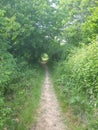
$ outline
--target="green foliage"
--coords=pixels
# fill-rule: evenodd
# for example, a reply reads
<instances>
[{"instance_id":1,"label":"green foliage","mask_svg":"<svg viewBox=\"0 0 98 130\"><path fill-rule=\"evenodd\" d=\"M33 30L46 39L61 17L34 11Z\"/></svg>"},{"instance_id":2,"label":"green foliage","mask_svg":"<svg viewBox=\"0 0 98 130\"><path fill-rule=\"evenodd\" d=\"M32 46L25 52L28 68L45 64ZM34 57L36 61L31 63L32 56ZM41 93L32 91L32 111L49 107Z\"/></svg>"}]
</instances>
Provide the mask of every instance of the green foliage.
<instances>
[{"instance_id":1,"label":"green foliage","mask_svg":"<svg viewBox=\"0 0 98 130\"><path fill-rule=\"evenodd\" d=\"M36 70L32 69L34 73L32 73L31 66L38 62L42 54L48 53L49 59L50 62L64 60L64 61L59 63L59 67L57 67L57 73L58 77L56 82L61 86L62 94L67 94L69 100L69 104L72 104L73 106L78 105L85 111L93 112L96 108L98 104L97 98L98 98L98 82L97 74L98 76L97 67L98 61L97 59L98 49L97 43L93 43L95 39L98 40L97 36L98 30L98 6L97 8L98 3L97 0L57 0L53 1L41 0L12 0L0 0L0 124L1 130L8 120L8 115L11 115L13 104L11 108L5 106L7 101L9 103L6 99L13 101L16 109L20 103L26 95L27 90L38 81L34 79L39 77L36 74ZM97 126L97 123L91 119L92 125L88 125L89 129ZM80 42L85 44L93 42L92 43L94 44L88 46L82 46L80 49L75 48L81 46ZM10 122L13 130L18 122L14 120L15 121ZM34 88L35 93L32 92L32 96L37 93L39 96L38 88ZM23 119L20 124L19 129L25 129L24 127L22 128L22 124L25 124ZM17 97L14 103L14 96L18 96L20 101L19 102ZM23 118L29 118L27 113ZM23 113L30 110L26 108ZM62 46L60 45L62 42L66 43ZM31 99L30 102L31 105ZM31 106L30 109L31 112Z\"/></svg>"},{"instance_id":2,"label":"green foliage","mask_svg":"<svg viewBox=\"0 0 98 130\"><path fill-rule=\"evenodd\" d=\"M62 21L62 27L61 38L62 40L62 36L67 42L68 43L70 43L76 45L74 46L78 46L80 42L84 42L86 44L90 42L91 42L92 37L93 38L95 38L95 34L97 30L98 30L96 26L97 26L97 7L98 3L97 0L71 0L67 1L61 0L60 5L61 3L62 9L61 7L61 11L64 15L64 17ZM96 20L93 20L94 19Z\"/></svg>"},{"instance_id":3,"label":"green foliage","mask_svg":"<svg viewBox=\"0 0 98 130\"><path fill-rule=\"evenodd\" d=\"M24 0L12 0L14 1L8 0L7 1L3 0L5 1L0 1L0 129L1 129L12 126L8 129L14 129L17 125L17 120L15 125L15 121L13 118L17 118L16 110L20 110L17 107L21 106L22 102L26 103L25 98L27 91L32 90L32 94L31 98L36 97L36 100L34 100L35 105L34 112L38 104L39 94L40 88L38 87L33 88L35 89L31 89L31 86L39 86L39 81L36 81L41 78L37 75L35 70L30 69L33 64L34 67L35 62L38 62L40 57L44 53L48 53L49 48L51 48L50 42L54 44L54 37L60 32L59 30L60 26L59 21L57 10L54 6L53 8L51 2L44 0L45 1L37 0L33 0L35 1L29 0L30 1ZM22 116L19 117L22 118L24 112L26 112L29 114L24 115L24 118L19 125L19 129L25 129L25 123L24 123L30 117L31 108L32 110L34 105L33 103L28 109L26 105L26 107L22 113ZM30 106L31 102L34 102L29 97L28 99L28 102ZM29 119L28 122L32 122ZM55 3L57 4L57 0ZM8 125L6 124L10 124L10 126ZM54 49L51 50L54 51ZM27 126L29 126L28 123ZM7 103L7 108L6 106ZM23 124L24 126L21 125Z\"/></svg>"},{"instance_id":4,"label":"green foliage","mask_svg":"<svg viewBox=\"0 0 98 130\"><path fill-rule=\"evenodd\" d=\"M87 17L86 21L83 23L81 28L82 28L84 42L90 42L91 40L95 40L97 38L98 28L98 14L97 16L98 12L98 7L97 6L95 7L89 8L89 13L90 11L91 15ZM98 2L95 4L98 5Z\"/></svg>"},{"instance_id":5,"label":"green foliage","mask_svg":"<svg viewBox=\"0 0 98 130\"><path fill-rule=\"evenodd\" d=\"M90 124L90 129L92 128L95 130L97 130L98 125L96 124L96 120L98 120L98 118L93 117L95 114L97 117L98 101L98 42L96 42L88 46L85 46L85 44L82 48L76 49L70 54L67 60L60 63L56 70L56 79L57 77L56 83L59 88L60 92L65 96L67 100L69 105L73 106L73 110L74 108L77 113L78 114L82 112L82 114L85 113L86 117L79 117L82 118L85 120L86 123L86 120L90 121L90 117L92 114L92 122L95 123L95 128L93 128L93 124Z\"/></svg>"},{"instance_id":6,"label":"green foliage","mask_svg":"<svg viewBox=\"0 0 98 130\"><path fill-rule=\"evenodd\" d=\"M14 58L13 60L13 56L9 53L8 53L5 51L2 52L1 50L0 55L1 59L0 66L0 74L1 72L0 77L0 84L1 88L0 86L0 91L3 91L4 93L5 89L7 89L9 83L13 78L14 77L16 64Z\"/></svg>"},{"instance_id":7,"label":"green foliage","mask_svg":"<svg viewBox=\"0 0 98 130\"><path fill-rule=\"evenodd\" d=\"M36 120L36 110L38 106L40 97L41 87L40 85L43 77L42 73L39 67L33 68L33 69L29 67L30 68L26 67L19 73L18 74L18 81L14 81L11 83L10 84L10 88L13 88L13 92L15 93L12 93L12 90L9 94L8 92L5 97L2 94L0 97L0 129L7 128L5 129L18 130L22 130L22 129L26 130L30 128L32 123Z\"/></svg>"},{"instance_id":8,"label":"green foliage","mask_svg":"<svg viewBox=\"0 0 98 130\"><path fill-rule=\"evenodd\" d=\"M54 37L58 35L60 31L61 24L60 24L62 17L58 17L58 8L52 7L52 3L48 1L44 0L43 1L43 2L40 0L39 1L35 0L34 1L30 0L28 2L24 0L20 1L21 0L14 0L13 2L9 0L6 2L4 1L0 4L2 8L1 16L2 14L4 15L5 13L4 19L6 16L8 24L7 22L6 27L6 29L4 26L5 31L7 35L7 39L10 45L10 50L9 48L10 53L14 55L15 57L19 56L19 57L23 56L29 63L34 62L32 61L37 62L42 53L48 53L49 48L51 48L51 46L49 44L51 41L54 42ZM57 1L55 1L54 4L57 4Z\"/></svg>"},{"instance_id":9,"label":"green foliage","mask_svg":"<svg viewBox=\"0 0 98 130\"><path fill-rule=\"evenodd\" d=\"M22 129L26 130L30 129L32 126L34 122L35 124L36 116L37 111L36 111L38 108L40 96L41 90L41 84L42 76L40 75L35 77L37 78L32 82L31 82L33 86L34 87L30 89L28 93L28 98L27 96L26 101L24 105L24 109L21 111L19 116L20 122L18 123L17 130L24 130Z\"/></svg>"},{"instance_id":10,"label":"green foliage","mask_svg":"<svg viewBox=\"0 0 98 130\"><path fill-rule=\"evenodd\" d=\"M64 60L65 60L69 57L68 56L72 51L73 49L74 51L75 47L73 44L65 44L61 46L63 47L62 48L61 53L62 51L61 56L61 61Z\"/></svg>"},{"instance_id":11,"label":"green foliage","mask_svg":"<svg viewBox=\"0 0 98 130\"><path fill-rule=\"evenodd\" d=\"M9 118L9 117L11 110L9 107L5 107L5 104L3 96L0 94L0 129L2 129L4 125Z\"/></svg>"}]
</instances>

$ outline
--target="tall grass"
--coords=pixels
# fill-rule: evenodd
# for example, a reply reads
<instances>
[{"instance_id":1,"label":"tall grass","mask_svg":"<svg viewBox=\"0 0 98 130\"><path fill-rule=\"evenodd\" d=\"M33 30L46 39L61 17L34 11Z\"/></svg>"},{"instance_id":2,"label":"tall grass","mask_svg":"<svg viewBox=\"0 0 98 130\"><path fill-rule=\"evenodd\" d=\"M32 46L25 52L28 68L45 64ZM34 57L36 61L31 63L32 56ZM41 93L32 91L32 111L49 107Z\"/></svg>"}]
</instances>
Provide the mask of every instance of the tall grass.
<instances>
[{"instance_id":1,"label":"tall grass","mask_svg":"<svg viewBox=\"0 0 98 130\"><path fill-rule=\"evenodd\" d=\"M43 77L43 73L41 69L39 67L36 69L24 69L26 70L22 72L20 78L21 76L21 80L15 84L12 85L17 88L14 93L12 97L12 95L9 95L9 97L6 101L6 106L10 108L11 110L8 120L6 122L5 126L2 128L9 130L29 130L33 125L36 120L36 116L38 105L39 107L39 102L41 91L41 85Z\"/></svg>"},{"instance_id":2,"label":"tall grass","mask_svg":"<svg viewBox=\"0 0 98 130\"><path fill-rule=\"evenodd\" d=\"M73 118L75 122L73 125L74 127L76 124L76 127L72 129L75 130L81 129L84 130L88 129L91 130L97 130L98 128L98 116L97 118L98 110L98 44L97 42L88 46L84 46L81 48L75 49L75 51L69 55L68 59L59 63L58 66L55 66L55 76L54 78L57 94L60 100L63 110L67 108L65 107L68 106L68 110L70 108L71 112L70 110L71 116L73 113Z\"/></svg>"}]
</instances>

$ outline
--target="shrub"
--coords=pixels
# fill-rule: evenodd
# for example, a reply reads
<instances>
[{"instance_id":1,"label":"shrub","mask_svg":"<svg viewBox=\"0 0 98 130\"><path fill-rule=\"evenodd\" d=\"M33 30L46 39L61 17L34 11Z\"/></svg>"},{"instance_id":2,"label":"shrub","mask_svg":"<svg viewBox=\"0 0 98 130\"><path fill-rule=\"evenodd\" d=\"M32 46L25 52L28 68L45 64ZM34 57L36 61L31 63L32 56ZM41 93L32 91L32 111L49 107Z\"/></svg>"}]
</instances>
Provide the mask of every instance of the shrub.
<instances>
[{"instance_id":1,"label":"shrub","mask_svg":"<svg viewBox=\"0 0 98 130\"><path fill-rule=\"evenodd\" d=\"M60 62L56 70L57 71L55 75L56 75L56 83L59 88L60 92L66 97L69 105L73 106L73 108L78 112L75 112L75 114L77 113L78 114L82 112L83 114L84 112L87 117L87 120L89 120L90 116L90 114L96 115L98 112L97 110L98 106L98 42L96 42L87 46L85 45L81 48L75 49L75 51L68 56L67 60ZM95 119L93 116L91 122L95 123ZM96 128L93 130L97 130ZM96 120L98 120L97 117ZM91 123L90 126L91 128ZM98 125L97 126L98 128Z\"/></svg>"}]
</instances>

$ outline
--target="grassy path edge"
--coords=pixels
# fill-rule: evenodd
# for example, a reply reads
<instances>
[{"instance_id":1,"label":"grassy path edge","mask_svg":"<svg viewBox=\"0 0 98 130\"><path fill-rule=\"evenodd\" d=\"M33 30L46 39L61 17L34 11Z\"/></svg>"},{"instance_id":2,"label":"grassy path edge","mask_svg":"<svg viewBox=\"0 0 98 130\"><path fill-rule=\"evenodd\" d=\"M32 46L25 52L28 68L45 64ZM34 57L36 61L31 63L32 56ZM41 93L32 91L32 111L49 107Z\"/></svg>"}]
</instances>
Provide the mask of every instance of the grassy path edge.
<instances>
[{"instance_id":1,"label":"grassy path edge","mask_svg":"<svg viewBox=\"0 0 98 130\"><path fill-rule=\"evenodd\" d=\"M51 77L54 87L54 88L58 101L61 108L62 114L62 116L64 120L64 122L67 127L67 129L65 130L83 130L83 128L80 124L75 116L76 115L73 115L71 106L68 105L67 100L68 99L65 100L66 97L64 97L64 93L63 95L59 88L60 87L56 85L54 77L52 75L52 79Z\"/></svg>"}]
</instances>

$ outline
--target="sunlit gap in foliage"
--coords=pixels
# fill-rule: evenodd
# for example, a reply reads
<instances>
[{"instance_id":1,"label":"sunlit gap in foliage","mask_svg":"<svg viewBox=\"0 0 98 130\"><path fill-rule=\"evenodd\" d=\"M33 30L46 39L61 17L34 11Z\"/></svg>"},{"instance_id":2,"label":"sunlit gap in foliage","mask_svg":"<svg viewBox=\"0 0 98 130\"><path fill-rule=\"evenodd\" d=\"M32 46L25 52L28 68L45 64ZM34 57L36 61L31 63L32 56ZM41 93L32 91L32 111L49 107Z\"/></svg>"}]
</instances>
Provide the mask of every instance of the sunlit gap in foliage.
<instances>
[{"instance_id":1,"label":"sunlit gap in foliage","mask_svg":"<svg viewBox=\"0 0 98 130\"><path fill-rule=\"evenodd\" d=\"M65 45L66 43L67 45L67 41L63 39L60 43L61 46Z\"/></svg>"},{"instance_id":2,"label":"sunlit gap in foliage","mask_svg":"<svg viewBox=\"0 0 98 130\"><path fill-rule=\"evenodd\" d=\"M43 53L41 56L41 62L42 64L46 64L48 62L49 58L48 54L47 53Z\"/></svg>"}]
</instances>

